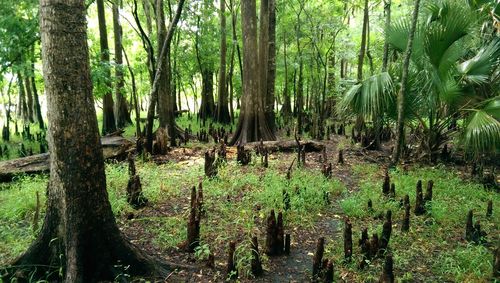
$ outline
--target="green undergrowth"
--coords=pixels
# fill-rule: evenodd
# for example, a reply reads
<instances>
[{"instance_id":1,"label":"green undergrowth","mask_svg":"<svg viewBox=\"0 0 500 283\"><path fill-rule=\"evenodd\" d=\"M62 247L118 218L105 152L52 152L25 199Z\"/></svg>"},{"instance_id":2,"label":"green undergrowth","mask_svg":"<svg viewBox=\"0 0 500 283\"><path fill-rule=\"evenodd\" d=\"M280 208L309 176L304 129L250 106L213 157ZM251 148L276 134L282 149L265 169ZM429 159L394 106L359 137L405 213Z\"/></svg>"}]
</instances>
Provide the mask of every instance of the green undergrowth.
<instances>
[{"instance_id":1,"label":"green undergrowth","mask_svg":"<svg viewBox=\"0 0 500 283\"><path fill-rule=\"evenodd\" d=\"M390 172L390 177L396 188L396 200L390 200L382 195L383 172L376 166L362 165L352 167L359 180L359 190L341 200L340 205L353 224L353 238L355 254L359 255L360 251L357 242L364 227L368 227L370 238L372 233L381 233L386 211L392 210L393 228L390 243L390 248L393 254L396 275L408 282L418 281L433 282L486 282L491 279L492 269L492 246L496 246L499 240L500 214L497 209L500 205L500 197L498 193L486 190L481 185L462 180L456 172L450 171L448 167L416 168L407 171L395 170ZM487 233L485 245L475 245L464 241L466 217L468 210L474 210L474 221L480 220L482 229ZM433 199L426 207L427 214L416 217L413 212L415 202L416 182L422 179L424 194L429 180L434 180ZM399 203L405 194L409 195L412 208L410 219L410 231L406 233L401 232L401 224L404 212ZM378 278L383 260L377 259L371 266L362 271L357 271L358 278ZM341 262L343 250L331 244L329 255ZM493 216L487 219L485 215L488 200L492 200L494 209ZM371 198L374 211L367 210L367 203ZM355 262L346 269L357 270ZM356 257L357 264L361 257Z\"/></svg>"},{"instance_id":2,"label":"green undergrowth","mask_svg":"<svg viewBox=\"0 0 500 283\"><path fill-rule=\"evenodd\" d=\"M14 258L27 248L27 246L35 239L34 224L34 216L37 205L36 196L38 192L40 204L40 214L37 225L40 229L43 220L43 216L45 208L46 186L48 180L47 176L41 175L39 176L22 176L18 177L12 182L8 184L4 184L0 183L0 266L4 264L10 259Z\"/></svg>"},{"instance_id":3,"label":"green undergrowth","mask_svg":"<svg viewBox=\"0 0 500 283\"><path fill-rule=\"evenodd\" d=\"M264 169L257 160L246 166L242 166L231 160L219 167L218 177L210 179L204 178L203 159L195 157L190 161L157 165L152 162L144 162L139 157L136 163L137 171L141 179L144 194L149 200L148 207L141 210L135 210L129 206L126 200L126 188L128 180L128 163L111 163L106 165L107 188L112 209L119 223L123 226L139 223L141 228L158 248L166 250L173 248L186 239L186 221L188 212L190 189L202 180L206 215L201 224L201 241L213 249L218 248L225 249L226 239L238 239L243 243L255 234L263 239L264 221L271 209L283 212L283 191L287 191L290 196L290 209L284 212L284 222L287 229L303 227L312 227L320 212L328 208L327 198L332 200L344 190L342 183L334 179L329 180L323 177L319 171L307 168L294 170L290 180L286 180L284 173L280 171L280 159L271 159L269 168ZM33 221L37 190L41 198L41 208L45 206L45 190L48 180L48 175L19 177L11 183L1 184L0 199L0 259L0 265L6 264L24 250L34 238ZM125 220L132 213L136 215L132 222ZM40 227L43 220L43 210L38 222ZM246 266L243 261L240 266Z\"/></svg>"}]
</instances>

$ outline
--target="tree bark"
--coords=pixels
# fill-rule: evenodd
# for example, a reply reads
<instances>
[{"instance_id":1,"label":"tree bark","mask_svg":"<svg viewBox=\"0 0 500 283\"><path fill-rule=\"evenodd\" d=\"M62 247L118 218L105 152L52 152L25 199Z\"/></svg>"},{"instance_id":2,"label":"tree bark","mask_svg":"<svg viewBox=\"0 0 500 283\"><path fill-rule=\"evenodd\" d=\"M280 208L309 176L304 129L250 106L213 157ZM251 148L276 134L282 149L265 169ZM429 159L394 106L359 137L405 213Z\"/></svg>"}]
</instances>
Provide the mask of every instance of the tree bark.
<instances>
[{"instance_id":1,"label":"tree bark","mask_svg":"<svg viewBox=\"0 0 500 283\"><path fill-rule=\"evenodd\" d=\"M17 118L23 119L24 121L28 121L27 109L26 98L25 89L23 79L20 73L18 71L17 75L17 79L19 91L18 96L18 101L17 105L16 114Z\"/></svg>"},{"instance_id":2,"label":"tree bark","mask_svg":"<svg viewBox=\"0 0 500 283\"><path fill-rule=\"evenodd\" d=\"M33 111L34 107L32 90L31 86L31 82L28 74L24 78L24 85L26 89L27 107L27 113L28 121L31 123L35 122L34 121L34 115Z\"/></svg>"},{"instance_id":3,"label":"tree bark","mask_svg":"<svg viewBox=\"0 0 500 283\"><path fill-rule=\"evenodd\" d=\"M34 106L34 114L41 130L44 130L45 127L42 114L41 107L39 101L39 97L36 85L35 74L35 66L34 68L35 60L35 54L34 45L33 45L31 53L32 58L31 65L32 76L30 78L30 82L32 87Z\"/></svg>"},{"instance_id":4,"label":"tree bark","mask_svg":"<svg viewBox=\"0 0 500 283\"><path fill-rule=\"evenodd\" d=\"M384 4L385 22L385 27L384 29L387 33L389 29L391 24L391 0L384 0ZM383 55L382 68L382 72L383 72L387 71L389 54L389 45L386 37L384 43Z\"/></svg>"},{"instance_id":5,"label":"tree bark","mask_svg":"<svg viewBox=\"0 0 500 283\"><path fill-rule=\"evenodd\" d=\"M158 104L157 109L159 116L159 126L162 127L167 128L169 124L169 119L173 119L173 114L171 118L169 114L171 111L172 105L170 99L171 93L170 82L171 78L170 67L170 47L166 53L166 58L160 58L160 54L162 51L162 45L165 40L167 32L166 27L165 21L164 4L163 0L156 0L156 9L157 31L157 39L158 37L157 50L158 54L157 55L158 61L163 60L164 67L162 69L159 74L160 80L158 87Z\"/></svg>"},{"instance_id":6,"label":"tree bark","mask_svg":"<svg viewBox=\"0 0 500 283\"><path fill-rule=\"evenodd\" d=\"M397 104L398 113L396 137L395 145L392 160L393 165L398 162L400 158L401 153L404 140L404 107L406 92L408 75L409 73L409 68L414 38L418 19L420 0L415 0L414 8L412 18L411 28L405 53L401 81L401 88L399 92Z\"/></svg>"},{"instance_id":7,"label":"tree bark","mask_svg":"<svg viewBox=\"0 0 500 283\"><path fill-rule=\"evenodd\" d=\"M119 8L117 3L113 1L112 7L113 21L114 41L115 63L115 76L116 80L115 91L115 103L114 107L116 122L116 126L119 128L123 128L128 125L132 123L129 112L124 91L123 57L122 46L122 28L120 23L119 12Z\"/></svg>"},{"instance_id":8,"label":"tree bark","mask_svg":"<svg viewBox=\"0 0 500 283\"><path fill-rule=\"evenodd\" d=\"M268 125L264 113L264 109L262 93L259 90L259 82L257 60L257 36L256 0L242 0L242 22L243 44L243 62L244 66L243 81L243 93L241 110L237 128L230 142L231 145L237 144L241 145L251 141L270 140L275 140L276 138L274 134Z\"/></svg>"},{"instance_id":9,"label":"tree bark","mask_svg":"<svg viewBox=\"0 0 500 283\"><path fill-rule=\"evenodd\" d=\"M180 0L178 4L176 13L174 18L170 25L166 36L161 47L158 58L158 62L155 73L155 78L154 78L150 94L150 103L148 107L147 119L145 131L146 133L146 140L145 147L146 151L152 153L153 135L153 128L154 118L156 103L159 97L160 79L163 69L170 67L168 66L164 66L165 62L161 62L166 59L166 57L169 52L170 48L170 44L176 27L180 17L185 0ZM169 111L171 112L167 117L172 117L170 120L169 132L172 132L172 137L171 141L175 141L174 137L176 132L175 120L173 118L173 111Z\"/></svg>"},{"instance_id":10,"label":"tree bark","mask_svg":"<svg viewBox=\"0 0 500 283\"><path fill-rule=\"evenodd\" d=\"M50 122L48 131L51 168L45 220L39 235L27 252L15 261L9 271L8 277L17 277L31 271L23 269L36 266L35 277L50 274L55 278L48 279L69 282L90 282L114 280L122 271L117 265L128 266L127 274L144 276L166 273L165 266L161 267L151 258L136 249L132 244L125 240L117 226L108 198L103 156L100 143L91 83L86 28L86 12L84 0L42 0L40 6L43 71L48 104L48 118ZM62 263L63 278L58 278L58 272L52 270Z\"/></svg>"},{"instance_id":11,"label":"tree bark","mask_svg":"<svg viewBox=\"0 0 500 283\"><path fill-rule=\"evenodd\" d=\"M109 68L110 57L106 26L105 12L104 5L104 0L96 0L97 5L98 19L99 30L100 48L100 58L104 68L105 68L105 74L106 78L110 78L111 76ZM111 91L111 85L107 82L108 91L104 94L103 101L103 116L102 133L107 134L112 133L116 131L116 127L115 118L113 107L113 99Z\"/></svg>"},{"instance_id":12,"label":"tree bark","mask_svg":"<svg viewBox=\"0 0 500 283\"><path fill-rule=\"evenodd\" d=\"M217 122L224 124L230 124L230 118L228 106L228 98L226 84L226 56L227 50L226 37L226 33L225 0L220 0L220 27L221 31L220 52L220 69L219 73L218 94L218 98L216 118Z\"/></svg>"},{"instance_id":13,"label":"tree bark","mask_svg":"<svg viewBox=\"0 0 500 283\"><path fill-rule=\"evenodd\" d=\"M364 15L363 20L362 31L361 44L358 58L357 77L358 81L362 81L363 77L363 66L366 49L367 34L368 30L369 12L368 4L369 0L365 0L364 3Z\"/></svg>"},{"instance_id":14,"label":"tree bark","mask_svg":"<svg viewBox=\"0 0 500 283\"><path fill-rule=\"evenodd\" d=\"M268 93L267 89L268 85L268 80L267 82L268 74L269 42L269 0L261 0L260 3L259 29L258 52L258 57L259 63L258 67L259 81L259 86L260 96L262 96L265 115L268 122Z\"/></svg>"},{"instance_id":15,"label":"tree bark","mask_svg":"<svg viewBox=\"0 0 500 283\"><path fill-rule=\"evenodd\" d=\"M272 131L275 132L275 114L274 110L275 106L274 102L275 100L275 90L276 68L276 0L268 0L268 15L269 19L268 24L268 47L267 78L267 90L265 102L265 110L267 122Z\"/></svg>"}]
</instances>

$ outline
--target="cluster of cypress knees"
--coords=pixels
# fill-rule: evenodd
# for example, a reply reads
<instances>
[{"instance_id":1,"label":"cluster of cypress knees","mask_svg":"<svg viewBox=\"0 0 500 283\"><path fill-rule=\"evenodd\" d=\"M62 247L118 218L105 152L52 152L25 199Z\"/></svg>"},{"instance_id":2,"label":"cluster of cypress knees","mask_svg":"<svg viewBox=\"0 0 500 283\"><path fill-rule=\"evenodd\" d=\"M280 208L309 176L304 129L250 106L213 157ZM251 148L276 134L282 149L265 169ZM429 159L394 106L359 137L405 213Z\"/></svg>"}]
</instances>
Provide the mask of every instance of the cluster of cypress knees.
<instances>
[{"instance_id":1,"label":"cluster of cypress knees","mask_svg":"<svg viewBox=\"0 0 500 283\"><path fill-rule=\"evenodd\" d=\"M365 268L374 259L385 256L384 267L379 282L390 283L395 282L392 255L389 250L389 242L392 231L392 210L387 210L381 236L375 233L369 238L367 227L362 230L359 245L361 253L361 259L357 266L361 269ZM283 225L283 215L280 211L277 217L272 209L267 219L266 234L266 246L265 251L268 256L290 255L290 234L285 235ZM187 228L187 240L184 246L188 252L193 252L199 244L200 234L200 219L205 213L203 205L203 190L201 181L196 192L196 187L192 186L189 218ZM323 259L325 239L323 237L318 240L313 260L312 277L313 282L333 282L334 274L333 260ZM129 154L129 172L130 178L127 188L127 200L135 209L147 204L148 200L143 196L139 177L136 173L134 159ZM416 194L414 214L418 216L425 214L432 200L434 183L432 180L428 181L425 196L422 187L422 181L418 180L416 187ZM482 231L479 220L473 225L473 213L471 209L467 214L465 240L478 244L485 243L486 232ZM352 224L347 216L344 221L344 257L346 262L351 262L353 255ZM251 271L254 276L260 276L263 272L260 256L257 237L253 235L251 244L252 248ZM229 245L226 273L229 279L238 278L238 273L234 258L236 243L232 240ZM405 195L399 202L400 207L404 207L404 214L401 226L401 231L406 233L410 229L410 214L411 208L409 196ZM382 187L382 194L393 201L396 197L395 184L390 182L390 176L386 170ZM215 149L205 152L205 161L209 158L210 163L205 162L205 173L209 176L216 176L216 172ZM494 254L493 265L493 276L497 279L500 275L500 248L497 248ZM238 150L238 162L244 161L252 155L242 145ZM224 140L221 140L217 153L219 157L217 160L226 160L226 146ZM283 199L285 211L290 208L290 195L283 190ZM491 218L493 214L493 202L489 200L487 206L486 218ZM331 165L327 166L323 165L323 172L327 177L331 176ZM208 266L214 267L214 255L209 255ZM373 202L368 199L367 208L369 212L373 212ZM261 156L267 159L267 152L261 151ZM213 164L207 172L207 164ZM339 162L342 155L339 151ZM286 176L289 180L289 171ZM210 172L214 167L215 172Z\"/></svg>"},{"instance_id":2,"label":"cluster of cypress knees","mask_svg":"<svg viewBox=\"0 0 500 283\"><path fill-rule=\"evenodd\" d=\"M203 203L203 189L201 181L198 186L198 190L193 186L191 190L191 195L190 210L187 228L187 241L180 245L188 252L194 252L199 245L200 241L200 220L205 214ZM266 246L265 251L268 256L273 256L288 255L290 252L290 234L284 234L283 216L281 211L276 218L274 210L271 210L269 217L267 218L266 239ZM251 267L252 275L257 276L263 274L263 271L261 262L257 237L253 235L251 243L252 252ZM238 272L235 260L236 243L230 240L226 268L227 278L234 279L238 277ZM208 267L214 267L214 256L210 253L207 263Z\"/></svg>"},{"instance_id":3,"label":"cluster of cypress knees","mask_svg":"<svg viewBox=\"0 0 500 283\"><path fill-rule=\"evenodd\" d=\"M32 142L34 141L38 142L39 148L39 153L47 153L47 145L46 136L45 132L39 132L34 134L30 133L30 128L28 124L21 133L22 137L24 141ZM17 155L20 157L26 157L34 155L36 149L32 147L26 147L24 143L25 142L21 142L17 151ZM0 158L4 157L9 157L9 149L5 143L4 147L0 146Z\"/></svg>"},{"instance_id":4,"label":"cluster of cypress knees","mask_svg":"<svg viewBox=\"0 0 500 283\"><path fill-rule=\"evenodd\" d=\"M392 210L387 210L381 236L375 233L369 239L368 229L364 228L361 233L359 244L361 255L361 259L358 265L358 269L363 269L374 259L385 256L385 260L383 270L378 282L389 283L395 282L395 278L393 270L393 258L389 248L389 242L392 231ZM312 278L314 282L333 282L333 262L323 258L324 250L325 240L323 237L318 240L316 249L313 260ZM418 180L416 187L416 198L414 210L414 214L418 216L425 214L432 200L434 183L431 179L427 184L427 189L424 196L422 189L422 181ZM473 226L473 213L471 209L467 216L465 239L478 244L485 242L486 233L481 230L479 220ZM344 220L344 229L343 233L344 243L344 258L345 262L352 262L353 253L352 224L347 216ZM404 215L401 227L403 233L409 231L410 225L410 212L411 208L410 204L409 195L400 200L400 206L404 208ZM390 178L388 172L386 172L382 188L382 194L390 199L394 200L396 196L395 188L395 184L390 182ZM495 250L493 261L493 277L497 279L500 275L500 247ZM493 212L493 203L489 199L487 207L486 217L491 219ZM373 205L371 200L368 200L367 206L369 212L373 212Z\"/></svg>"}]
</instances>

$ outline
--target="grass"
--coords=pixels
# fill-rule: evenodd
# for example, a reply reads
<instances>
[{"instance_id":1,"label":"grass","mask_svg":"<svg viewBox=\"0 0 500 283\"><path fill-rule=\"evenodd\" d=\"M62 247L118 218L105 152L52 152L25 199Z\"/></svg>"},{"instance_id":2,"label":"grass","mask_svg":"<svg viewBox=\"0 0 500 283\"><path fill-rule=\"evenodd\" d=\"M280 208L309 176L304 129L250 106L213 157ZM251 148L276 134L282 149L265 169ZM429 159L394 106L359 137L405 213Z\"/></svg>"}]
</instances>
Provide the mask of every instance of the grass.
<instances>
[{"instance_id":1,"label":"grass","mask_svg":"<svg viewBox=\"0 0 500 283\"><path fill-rule=\"evenodd\" d=\"M378 167L362 165L353 168L355 173L360 179L358 191L341 200L340 204L346 215L350 217L353 224L353 238L358 238L363 227L368 227L370 235L375 232L380 234L383 221L373 218L389 209L393 211L393 231L390 244L392 250L397 271L409 280L427 280L439 282L447 281L462 282L485 282L490 279L492 267L492 248L468 243L464 240L466 214L471 208L474 212L475 220L480 220L482 229L487 232L487 241L494 246L499 242L500 213L496 209L491 219L485 216L487 201L491 199L494 207L500 207L500 197L497 193L485 190L481 185L464 181L456 174L445 167L425 168L415 168L407 172L397 170L390 172L391 182L395 182L398 199L408 193L412 206L415 200L415 186L418 180L423 180L424 186L428 180L434 180L433 201L427 208L427 215L415 217L412 211L409 233L400 232L400 224L404 211L400 209L399 202L387 200L381 193L383 177ZM359 279L377 275L379 268L370 268L358 273ZM367 200L372 199L375 212L369 212L367 208ZM381 265L383 260L378 260L374 265ZM337 260L342 260L339 256L337 251ZM355 255L359 253L356 246Z\"/></svg>"},{"instance_id":2,"label":"grass","mask_svg":"<svg viewBox=\"0 0 500 283\"><path fill-rule=\"evenodd\" d=\"M211 179L204 178L202 157L193 157L187 161L171 162L159 165L137 159L137 169L142 182L144 194L150 201L149 207L141 211L133 210L126 201L126 187L128 180L127 163L110 163L106 164L107 187L112 208L120 227L126 231L138 230L138 243L148 245L166 253L175 251L186 238L186 221L188 214L190 188L202 181L204 190L204 198L207 215L201 222L201 237L202 247L195 258L203 259L210 253L218 253L222 258L229 239L238 240L237 251L240 274L248 274L250 261L250 236L256 235L263 241L265 220L271 209L283 211L283 190L290 195L291 210L284 211L285 230L314 228L320 216L333 210L325 199L325 195L335 202L333 207L340 207L342 211L334 212L349 216L353 224L353 239L356 243L362 228L367 227L370 233L381 233L383 220L378 218L389 209L393 211L393 230L390 245L394 258L396 276L404 282L422 281L427 282L486 282L491 279L492 248L499 240L500 214L496 208L500 207L500 197L497 193L485 190L481 185L462 180L459 174L444 166L430 167L416 167L406 171L399 169L390 172L391 182L395 182L397 199L393 201L386 199L381 193L383 173L379 166L364 164L352 165L353 178L358 184L358 188L348 192L342 182L334 178L330 180L324 178L317 169L307 168L294 169L291 180L285 180L284 173L291 160L291 155L271 155L268 169L262 168L257 157L253 156L251 165L241 166L231 161L219 168L218 176ZM41 196L42 211L39 222L41 227L48 177L44 175L32 176L19 176L12 183L0 184L0 266L5 265L25 250L34 239L33 216L36 205L36 191ZM383 261L377 258L368 267L361 271L357 268L359 249L356 244L354 252L356 260L350 264L344 265L342 239L325 235L327 240L325 256L335 261L337 278L341 273L350 281L357 282L378 279ZM399 231L403 212L399 205L399 199L408 193L413 206L415 199L415 183L420 179L424 182L424 190L428 180L434 180L433 202L427 207L427 215L415 217L412 212L410 232L405 233ZM470 209L474 210L475 220L479 220L491 246L469 244L463 240L466 213ZM485 218L486 204L489 199L493 201L494 213L491 218ZM191 121L182 115L178 123L184 127ZM372 199L374 211L370 212L366 209L368 199ZM136 216L130 221L126 219L132 212ZM192 147L204 147L195 142ZM263 255L264 264L269 260Z\"/></svg>"}]
</instances>

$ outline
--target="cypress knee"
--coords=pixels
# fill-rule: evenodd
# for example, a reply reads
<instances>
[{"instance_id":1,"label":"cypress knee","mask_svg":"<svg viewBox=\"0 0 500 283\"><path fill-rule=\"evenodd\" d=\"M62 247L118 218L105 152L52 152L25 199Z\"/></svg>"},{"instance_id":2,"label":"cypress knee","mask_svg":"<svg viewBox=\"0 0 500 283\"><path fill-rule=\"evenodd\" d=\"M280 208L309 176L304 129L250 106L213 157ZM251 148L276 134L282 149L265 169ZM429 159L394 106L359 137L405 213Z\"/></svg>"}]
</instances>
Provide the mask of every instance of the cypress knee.
<instances>
[{"instance_id":1,"label":"cypress knee","mask_svg":"<svg viewBox=\"0 0 500 283\"><path fill-rule=\"evenodd\" d=\"M389 197L393 200L395 200L396 196L395 188L395 184L393 183L392 182L390 189Z\"/></svg>"},{"instance_id":2,"label":"cypress knee","mask_svg":"<svg viewBox=\"0 0 500 283\"><path fill-rule=\"evenodd\" d=\"M204 209L203 190L202 182L200 182L198 186L198 196L196 200L196 204L197 206L198 212L200 216L204 215L205 211Z\"/></svg>"},{"instance_id":3,"label":"cypress knee","mask_svg":"<svg viewBox=\"0 0 500 283\"><path fill-rule=\"evenodd\" d=\"M266 237L266 254L270 256L276 255L275 254L275 248L277 239L276 238L277 224L274 210L271 210L270 214L267 220Z\"/></svg>"},{"instance_id":4,"label":"cypress knee","mask_svg":"<svg viewBox=\"0 0 500 283\"><path fill-rule=\"evenodd\" d=\"M386 256L383 269L383 272L379 280L380 283L391 283L395 282L394 274L393 273L393 261L392 254L391 256L390 254Z\"/></svg>"},{"instance_id":5,"label":"cypress knee","mask_svg":"<svg viewBox=\"0 0 500 283\"><path fill-rule=\"evenodd\" d=\"M282 255L284 251L284 233L283 220L283 216L282 212L280 212L278 213L277 222L276 239L275 250L275 254L278 255Z\"/></svg>"},{"instance_id":6,"label":"cypress knee","mask_svg":"<svg viewBox=\"0 0 500 283\"><path fill-rule=\"evenodd\" d=\"M383 184L382 189L382 193L386 196L388 196L390 192L390 179L388 171L385 171L384 181Z\"/></svg>"},{"instance_id":7,"label":"cypress knee","mask_svg":"<svg viewBox=\"0 0 500 283\"><path fill-rule=\"evenodd\" d=\"M376 257L379 251L379 243L380 243L377 232L376 234L375 232L373 235L372 233L372 238L371 238L369 246L370 247L369 256L370 259Z\"/></svg>"},{"instance_id":8,"label":"cypress knee","mask_svg":"<svg viewBox=\"0 0 500 283\"><path fill-rule=\"evenodd\" d=\"M350 262L350 261L352 257L353 248L352 239L352 225L349 219L350 218L345 218L344 229L344 257L346 262Z\"/></svg>"},{"instance_id":9,"label":"cypress knee","mask_svg":"<svg viewBox=\"0 0 500 283\"><path fill-rule=\"evenodd\" d=\"M285 237L285 244L284 251L285 255L289 255L290 253L290 247L291 243L290 234L286 234Z\"/></svg>"},{"instance_id":10,"label":"cypress knee","mask_svg":"<svg viewBox=\"0 0 500 283\"><path fill-rule=\"evenodd\" d=\"M407 193L404 198L404 202L403 200L404 206L409 206L411 207L409 195Z\"/></svg>"},{"instance_id":11,"label":"cypress knee","mask_svg":"<svg viewBox=\"0 0 500 283\"><path fill-rule=\"evenodd\" d=\"M199 225L199 219L197 219L196 211L196 207L191 207L187 229L187 245L186 247L188 252L194 252L195 248L199 245L199 234L200 230Z\"/></svg>"},{"instance_id":12,"label":"cypress knee","mask_svg":"<svg viewBox=\"0 0 500 283\"><path fill-rule=\"evenodd\" d=\"M489 200L487 206L486 217L490 218L491 216L492 218L493 210L493 204L492 200Z\"/></svg>"},{"instance_id":13,"label":"cypress knee","mask_svg":"<svg viewBox=\"0 0 500 283\"><path fill-rule=\"evenodd\" d=\"M466 226L465 238L467 241L471 241L473 236L474 229L473 224L473 211L471 210L470 209L467 215Z\"/></svg>"},{"instance_id":14,"label":"cypress knee","mask_svg":"<svg viewBox=\"0 0 500 283\"><path fill-rule=\"evenodd\" d=\"M368 229L366 228L365 227L362 231L361 237L359 241L359 245L360 247L368 241Z\"/></svg>"},{"instance_id":15,"label":"cypress knee","mask_svg":"<svg viewBox=\"0 0 500 283\"><path fill-rule=\"evenodd\" d=\"M380 241L380 245L379 250L382 255L386 250L387 249L391 234L392 230L392 214L391 210L388 210L386 216L386 220L383 225L382 235Z\"/></svg>"},{"instance_id":16,"label":"cypress knee","mask_svg":"<svg viewBox=\"0 0 500 283\"><path fill-rule=\"evenodd\" d=\"M343 150L341 148L338 153L338 164L344 164Z\"/></svg>"},{"instance_id":17,"label":"cypress knee","mask_svg":"<svg viewBox=\"0 0 500 283\"><path fill-rule=\"evenodd\" d=\"M326 268L324 282L327 283L333 283L334 276L334 272L333 263L332 261L328 261L327 267Z\"/></svg>"},{"instance_id":18,"label":"cypress knee","mask_svg":"<svg viewBox=\"0 0 500 283\"><path fill-rule=\"evenodd\" d=\"M257 237L255 236L253 237L252 238L252 256L251 265L252 273L254 276L258 276L262 274L264 272L263 271L260 258L260 253L259 253Z\"/></svg>"},{"instance_id":19,"label":"cypress knee","mask_svg":"<svg viewBox=\"0 0 500 283\"><path fill-rule=\"evenodd\" d=\"M209 150L205 152L205 162L204 167L205 175L210 178L215 177L217 174L217 168L215 160L215 150Z\"/></svg>"},{"instance_id":20,"label":"cypress knee","mask_svg":"<svg viewBox=\"0 0 500 283\"><path fill-rule=\"evenodd\" d=\"M422 182L421 180L418 180L416 188L416 199L414 212L416 216L421 215L425 213L425 210L423 201Z\"/></svg>"},{"instance_id":21,"label":"cypress knee","mask_svg":"<svg viewBox=\"0 0 500 283\"><path fill-rule=\"evenodd\" d=\"M234 256L236 248L236 244L233 240L229 243L229 247L228 256L226 270L226 277L231 280L232 279L234 279L238 278L238 272L236 268L236 265L234 260Z\"/></svg>"},{"instance_id":22,"label":"cypress knee","mask_svg":"<svg viewBox=\"0 0 500 283\"><path fill-rule=\"evenodd\" d=\"M427 184L427 187L424 199L425 203L432 201L433 191L433 184L434 184L433 180L429 180Z\"/></svg>"},{"instance_id":23,"label":"cypress knee","mask_svg":"<svg viewBox=\"0 0 500 283\"><path fill-rule=\"evenodd\" d=\"M405 211L403 220L402 224L402 228L401 228L403 232L405 232L409 231L410 223L410 207L409 205L405 205Z\"/></svg>"},{"instance_id":24,"label":"cypress knee","mask_svg":"<svg viewBox=\"0 0 500 283\"><path fill-rule=\"evenodd\" d=\"M322 237L318 239L318 240L315 253L313 258L313 262L312 275L313 281L315 281L319 278L321 270L322 264L322 260L324 252L324 243L325 239Z\"/></svg>"}]
</instances>

